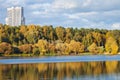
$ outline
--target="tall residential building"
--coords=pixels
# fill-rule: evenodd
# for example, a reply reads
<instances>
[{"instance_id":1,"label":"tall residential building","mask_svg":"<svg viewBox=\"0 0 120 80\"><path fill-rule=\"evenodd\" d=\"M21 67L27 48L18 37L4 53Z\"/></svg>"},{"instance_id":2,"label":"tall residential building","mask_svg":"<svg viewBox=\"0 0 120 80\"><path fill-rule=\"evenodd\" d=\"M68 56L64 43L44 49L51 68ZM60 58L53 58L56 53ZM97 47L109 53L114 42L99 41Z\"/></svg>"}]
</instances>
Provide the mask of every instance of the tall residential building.
<instances>
[{"instance_id":1,"label":"tall residential building","mask_svg":"<svg viewBox=\"0 0 120 80\"><path fill-rule=\"evenodd\" d=\"M7 8L7 13L6 24L12 26L17 26L24 25L25 24L25 20L23 11L23 7L10 7L12 8Z\"/></svg>"}]
</instances>

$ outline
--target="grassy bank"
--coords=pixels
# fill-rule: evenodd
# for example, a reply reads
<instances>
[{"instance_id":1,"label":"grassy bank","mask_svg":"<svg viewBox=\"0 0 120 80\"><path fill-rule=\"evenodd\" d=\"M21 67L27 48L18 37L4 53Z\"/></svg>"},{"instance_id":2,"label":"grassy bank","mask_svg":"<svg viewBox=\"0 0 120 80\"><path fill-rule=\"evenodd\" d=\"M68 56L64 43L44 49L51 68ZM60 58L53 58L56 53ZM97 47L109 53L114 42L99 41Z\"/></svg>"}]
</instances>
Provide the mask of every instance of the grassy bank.
<instances>
[{"instance_id":1,"label":"grassy bank","mask_svg":"<svg viewBox=\"0 0 120 80\"><path fill-rule=\"evenodd\" d=\"M42 56L83 56L96 55L114 55L112 54L103 54L105 53L101 54L95 54L87 52L86 53L74 54L75 53L71 54L66 55L68 54L61 54L51 53L47 53L42 55L38 54L31 54L33 53L28 54L24 53L20 54L12 54L6 55L0 54L1 57L16 57L14 56L19 57L30 57L39 56L37 57ZM117 55L117 54L116 53L116 55Z\"/></svg>"}]
</instances>

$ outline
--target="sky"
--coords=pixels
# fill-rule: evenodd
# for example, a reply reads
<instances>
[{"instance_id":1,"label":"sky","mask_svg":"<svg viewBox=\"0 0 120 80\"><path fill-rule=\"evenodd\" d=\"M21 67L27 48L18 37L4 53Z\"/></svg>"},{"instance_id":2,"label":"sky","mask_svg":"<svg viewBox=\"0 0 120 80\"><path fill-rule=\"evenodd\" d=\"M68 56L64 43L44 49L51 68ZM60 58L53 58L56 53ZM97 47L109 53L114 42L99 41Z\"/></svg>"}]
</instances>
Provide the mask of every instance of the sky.
<instances>
[{"instance_id":1,"label":"sky","mask_svg":"<svg viewBox=\"0 0 120 80\"><path fill-rule=\"evenodd\" d=\"M20 6L24 7L24 15L26 20L26 24L29 25L29 24L44 25L49 25L58 26L78 28L91 28L108 29L120 29L120 0L0 0L0 23L1 23L5 24L5 19L7 15L7 8L9 7L16 6Z\"/></svg>"}]
</instances>

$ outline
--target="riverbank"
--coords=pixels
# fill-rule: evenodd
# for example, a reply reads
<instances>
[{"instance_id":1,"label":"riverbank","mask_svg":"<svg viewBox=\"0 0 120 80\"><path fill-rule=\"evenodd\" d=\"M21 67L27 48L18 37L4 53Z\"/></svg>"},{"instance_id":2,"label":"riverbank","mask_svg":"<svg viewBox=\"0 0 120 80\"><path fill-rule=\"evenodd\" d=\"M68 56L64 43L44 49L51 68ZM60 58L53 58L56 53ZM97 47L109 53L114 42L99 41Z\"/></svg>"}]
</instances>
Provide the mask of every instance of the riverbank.
<instances>
[{"instance_id":1,"label":"riverbank","mask_svg":"<svg viewBox=\"0 0 120 80\"><path fill-rule=\"evenodd\" d=\"M87 53L74 54L67 55L63 54L56 54L54 53L55 54L51 53L47 54L49 53L42 55L37 55L30 53L32 54L26 54L24 53L20 54L16 54L2 55L1 53L0 57L34 57L47 56L83 56L96 55L112 55L110 56L114 55L116 54L103 53L104 54L97 54L86 52ZM117 54L116 55L119 55L120 53L119 53Z\"/></svg>"}]
</instances>

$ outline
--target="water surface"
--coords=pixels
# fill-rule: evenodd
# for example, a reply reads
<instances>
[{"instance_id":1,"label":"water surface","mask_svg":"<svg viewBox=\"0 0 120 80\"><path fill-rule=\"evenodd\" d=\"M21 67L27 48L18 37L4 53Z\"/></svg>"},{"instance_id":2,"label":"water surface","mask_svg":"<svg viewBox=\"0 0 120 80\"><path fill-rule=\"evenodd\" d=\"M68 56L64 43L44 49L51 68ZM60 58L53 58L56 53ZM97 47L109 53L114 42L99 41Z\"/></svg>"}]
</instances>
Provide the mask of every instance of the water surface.
<instances>
[{"instance_id":1,"label":"water surface","mask_svg":"<svg viewBox=\"0 0 120 80\"><path fill-rule=\"evenodd\" d=\"M34 58L16 57L12 58L13 57L5 58L0 59L0 80L120 80L120 60L119 62L120 56L70 56L66 57L62 56L63 57L42 57L38 58L34 57Z\"/></svg>"},{"instance_id":2,"label":"water surface","mask_svg":"<svg viewBox=\"0 0 120 80\"><path fill-rule=\"evenodd\" d=\"M120 55L107 56L105 55L93 55L95 56L91 55L87 55L89 56L54 56L50 57L52 56L48 57L4 57L1 59L0 60L0 64L16 64L31 63L49 63L64 62L84 62L99 61L111 61L115 60L113 61L117 60L115 61L120 61Z\"/></svg>"},{"instance_id":3,"label":"water surface","mask_svg":"<svg viewBox=\"0 0 120 80\"><path fill-rule=\"evenodd\" d=\"M120 62L118 61L105 61L101 62L75 62L59 63L44 63L28 64L0 64L0 80L120 80Z\"/></svg>"}]
</instances>

